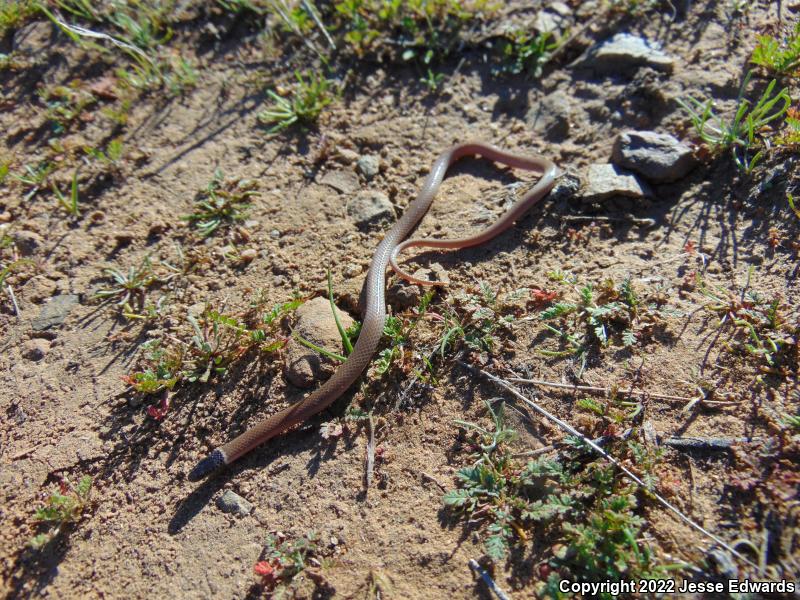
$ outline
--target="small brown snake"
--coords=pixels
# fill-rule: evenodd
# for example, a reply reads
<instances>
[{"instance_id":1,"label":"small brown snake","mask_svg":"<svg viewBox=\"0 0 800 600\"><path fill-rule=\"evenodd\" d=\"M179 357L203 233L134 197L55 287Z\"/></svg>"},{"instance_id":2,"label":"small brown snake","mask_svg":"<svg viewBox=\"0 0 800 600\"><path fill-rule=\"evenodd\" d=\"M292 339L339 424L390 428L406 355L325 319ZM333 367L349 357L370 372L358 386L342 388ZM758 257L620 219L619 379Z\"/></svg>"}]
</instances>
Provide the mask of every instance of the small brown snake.
<instances>
[{"instance_id":1,"label":"small brown snake","mask_svg":"<svg viewBox=\"0 0 800 600\"><path fill-rule=\"evenodd\" d=\"M385 298L386 269L391 266L398 275L412 282L425 285L438 284L420 280L403 271L396 263L396 256L406 248L417 246L452 249L471 247L485 243L510 227L552 189L558 168L550 161L540 156L524 156L508 152L482 142L474 141L453 146L438 157L416 198L379 244L372 259L365 286L366 302L362 328L352 353L326 382L302 400L266 418L234 439L217 448L195 466L188 476L190 481L196 481L241 457L264 442L328 407L350 387L368 366L382 337L386 315ZM511 167L533 171L542 176L536 185L511 207L493 225L470 237L457 239L419 239L403 240L426 214L449 167L463 157L479 155L485 158Z\"/></svg>"}]
</instances>

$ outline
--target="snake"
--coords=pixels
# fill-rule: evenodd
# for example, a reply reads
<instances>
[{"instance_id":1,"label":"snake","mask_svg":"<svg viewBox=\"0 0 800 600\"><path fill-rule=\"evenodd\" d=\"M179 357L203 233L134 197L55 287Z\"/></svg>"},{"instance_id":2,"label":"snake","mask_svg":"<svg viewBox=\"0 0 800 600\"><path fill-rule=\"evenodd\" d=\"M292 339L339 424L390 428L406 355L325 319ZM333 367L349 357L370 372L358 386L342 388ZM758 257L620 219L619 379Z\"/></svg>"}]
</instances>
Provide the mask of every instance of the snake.
<instances>
[{"instance_id":1,"label":"snake","mask_svg":"<svg viewBox=\"0 0 800 600\"><path fill-rule=\"evenodd\" d=\"M361 330L351 353L325 383L301 400L265 418L240 435L215 449L192 469L188 475L189 481L198 481L232 463L275 436L321 412L341 396L361 375L372 360L383 334L386 317L385 290L387 268L391 267L399 277L420 285L440 285L444 283L424 280L407 273L397 263L397 258L402 251L412 247L455 249L473 247L487 242L509 228L553 188L558 171L556 164L541 156L514 153L480 141L470 141L452 146L436 159L417 196L386 234L375 250L364 285L365 302ZM404 240L426 214L449 168L465 156L478 156L509 167L531 171L540 176L535 185L501 215L498 220L483 230L469 237L454 239L423 238Z\"/></svg>"}]
</instances>

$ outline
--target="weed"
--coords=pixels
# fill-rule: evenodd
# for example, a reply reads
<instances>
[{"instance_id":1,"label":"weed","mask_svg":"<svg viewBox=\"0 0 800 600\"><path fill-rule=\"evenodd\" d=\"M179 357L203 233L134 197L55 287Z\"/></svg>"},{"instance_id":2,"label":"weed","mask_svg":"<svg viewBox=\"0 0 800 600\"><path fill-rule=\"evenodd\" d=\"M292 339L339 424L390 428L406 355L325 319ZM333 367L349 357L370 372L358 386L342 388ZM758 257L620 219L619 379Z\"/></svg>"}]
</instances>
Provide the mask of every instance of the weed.
<instances>
[{"instance_id":1,"label":"weed","mask_svg":"<svg viewBox=\"0 0 800 600\"><path fill-rule=\"evenodd\" d=\"M41 90L39 94L46 107L48 119L52 122L54 133L59 135L68 131L72 125L81 119L86 109L96 103L96 98L87 90L81 88L81 83L76 81L68 86L61 85Z\"/></svg>"},{"instance_id":2,"label":"weed","mask_svg":"<svg viewBox=\"0 0 800 600\"><path fill-rule=\"evenodd\" d=\"M129 385L136 391L143 394L153 394L158 393L166 389L171 391L180 379L181 354L174 352L172 348L164 348L160 339L151 339L141 345L145 362L148 366L142 370L123 377L123 381Z\"/></svg>"},{"instance_id":3,"label":"weed","mask_svg":"<svg viewBox=\"0 0 800 600\"><path fill-rule=\"evenodd\" d=\"M623 577L663 578L669 566L660 565L640 541L644 520L636 514L638 507L634 486L617 476L615 467L599 462L586 463L579 440L568 438L567 450L560 460L542 458L522 464L513 457L508 445L516 433L505 425L502 402L496 409L487 403L492 424L488 427L466 422L457 422L468 434L468 444L473 449L472 464L457 473L457 488L446 493L442 501L454 514L464 516L484 534L484 546L487 556L497 562L505 560L512 548L536 538L538 545L551 548L553 554L547 558L548 570L557 569L563 577L574 581L617 580ZM640 469L649 471L656 465L652 456L645 456L640 447L630 453L631 459Z\"/></svg>"},{"instance_id":4,"label":"weed","mask_svg":"<svg viewBox=\"0 0 800 600\"><path fill-rule=\"evenodd\" d=\"M51 163L45 161L40 163L35 168L28 164L24 165L24 173L19 175L15 175L15 178L29 188L24 197L24 201L29 201L32 197L36 195L39 191L46 183L49 176L52 172L54 168Z\"/></svg>"},{"instance_id":5,"label":"weed","mask_svg":"<svg viewBox=\"0 0 800 600\"><path fill-rule=\"evenodd\" d=\"M546 330L558 337L568 348L556 350L540 349L538 353L550 357L572 356L580 361L580 374L585 369L588 350L594 346L605 347L615 341L625 347L632 347L648 336L655 327L663 325L663 319L673 312L663 307L663 299L656 297L645 300L638 295L630 280L626 279L616 286L612 280L606 280L596 289L593 285L573 286L578 296L575 301L558 301L538 314L541 321L559 321L559 327L544 323ZM557 281L571 285L575 282L563 273L554 273L550 277Z\"/></svg>"},{"instance_id":6,"label":"weed","mask_svg":"<svg viewBox=\"0 0 800 600\"><path fill-rule=\"evenodd\" d=\"M800 207L796 206L794 197L792 193L787 193L787 201L792 212L796 215L799 220L800 218Z\"/></svg>"},{"instance_id":7,"label":"weed","mask_svg":"<svg viewBox=\"0 0 800 600\"><path fill-rule=\"evenodd\" d=\"M61 533L67 525L78 522L89 504L92 484L92 478L88 476L83 476L74 487L64 481L60 482L60 490L52 493L47 499L44 505L36 510L34 517L38 524L47 530L32 538L29 542L29 546L35 549L41 548Z\"/></svg>"},{"instance_id":8,"label":"weed","mask_svg":"<svg viewBox=\"0 0 800 600\"><path fill-rule=\"evenodd\" d=\"M11 161L6 161L1 163L0 164L0 184L4 183L10 172L10 167Z\"/></svg>"},{"instance_id":9,"label":"weed","mask_svg":"<svg viewBox=\"0 0 800 600\"><path fill-rule=\"evenodd\" d=\"M482 0L463 2L452 0L415 0L411 2L372 0L341 0L333 4L334 11L331 17L335 29L347 46L360 58L370 52L385 53L387 48L397 48L400 59L404 61L415 60L430 65L455 51L464 38L470 26L479 20L483 12L489 10L489 3Z\"/></svg>"},{"instance_id":10,"label":"weed","mask_svg":"<svg viewBox=\"0 0 800 600\"><path fill-rule=\"evenodd\" d=\"M115 138L108 143L104 151L93 147L85 147L86 154L97 160L116 171L120 171L122 164L122 159L124 152L124 148L121 139Z\"/></svg>"},{"instance_id":11,"label":"weed","mask_svg":"<svg viewBox=\"0 0 800 600\"><path fill-rule=\"evenodd\" d=\"M796 108L792 107L787 110L785 121L785 128L774 139L775 143L780 147L796 147L800 146L800 111Z\"/></svg>"},{"instance_id":12,"label":"weed","mask_svg":"<svg viewBox=\"0 0 800 600\"><path fill-rule=\"evenodd\" d=\"M704 143L708 144L712 152L716 154L731 150L734 161L739 170L748 174L752 172L764 154L762 130L771 122L783 116L792 102L786 87L773 96L776 80L771 81L755 105L743 95L752 75L748 73L741 86L734 115L730 122L726 122L714 112L712 99L704 103L690 96L687 101L679 98L678 103L689 114L698 135Z\"/></svg>"},{"instance_id":13,"label":"weed","mask_svg":"<svg viewBox=\"0 0 800 600\"><path fill-rule=\"evenodd\" d=\"M290 591L294 578L306 568L309 560L321 551L316 542L316 535L312 533L294 539L288 540L282 533L268 535L264 558L254 565L254 572L258 576L260 583L271 597L277 598L282 597Z\"/></svg>"},{"instance_id":14,"label":"weed","mask_svg":"<svg viewBox=\"0 0 800 600\"><path fill-rule=\"evenodd\" d=\"M325 107L332 103L334 95L331 89L331 82L318 73L307 72L305 78L299 72L295 72L297 83L288 100L270 89L267 93L274 102L272 106L258 114L260 122L271 126L268 133L275 133L296 125L307 127L315 123Z\"/></svg>"},{"instance_id":15,"label":"weed","mask_svg":"<svg viewBox=\"0 0 800 600\"><path fill-rule=\"evenodd\" d=\"M134 313L133 304L140 310L144 307L147 290L155 284L162 281L154 272L149 256L146 256L138 266L130 266L127 273L115 267L107 268L103 270L113 281L112 287L98 290L95 297L110 301L114 301L128 313Z\"/></svg>"},{"instance_id":16,"label":"weed","mask_svg":"<svg viewBox=\"0 0 800 600\"><path fill-rule=\"evenodd\" d=\"M0 4L0 38L3 38L8 32L20 27L29 16L33 15L36 11L36 2L29 0L6 0Z\"/></svg>"},{"instance_id":17,"label":"weed","mask_svg":"<svg viewBox=\"0 0 800 600\"><path fill-rule=\"evenodd\" d=\"M69 199L67 199L55 184L52 185L52 189L58 200L60 206L73 218L77 218L80 214L79 207L78 176L78 170L76 170L73 175L70 191Z\"/></svg>"},{"instance_id":18,"label":"weed","mask_svg":"<svg viewBox=\"0 0 800 600\"><path fill-rule=\"evenodd\" d=\"M778 75L796 75L800 66L800 22L798 22L792 31L788 32L784 38L778 39L769 35L758 36L758 41L751 58L751 63L761 66Z\"/></svg>"},{"instance_id":19,"label":"weed","mask_svg":"<svg viewBox=\"0 0 800 600\"><path fill-rule=\"evenodd\" d=\"M196 201L196 209L194 213L183 217L183 219L192 223L198 228L202 237L207 237L213 234L220 226L244 220L247 210L250 206L249 198L258 195L256 188L257 182L250 180L244 180L226 181L221 170L217 169L211 181L199 195Z\"/></svg>"},{"instance_id":20,"label":"weed","mask_svg":"<svg viewBox=\"0 0 800 600\"><path fill-rule=\"evenodd\" d=\"M718 327L727 329L730 334L726 342L726 347L735 354L754 357L758 359L757 367L761 373L776 375L785 378L797 373L797 354L800 337L800 324L792 322L791 308L777 297L767 299L759 293L749 288L752 269L748 272L748 282L738 295L719 288L709 288L701 279L698 291L709 300L704 307L720 317Z\"/></svg>"},{"instance_id":21,"label":"weed","mask_svg":"<svg viewBox=\"0 0 800 600\"><path fill-rule=\"evenodd\" d=\"M530 77L537 78L541 77L543 69L549 60L553 52L558 49L566 38L566 32L561 38L550 32L544 32L533 35L526 31L510 32L500 43L500 52L502 64L494 70L496 74L510 74L514 75L525 72Z\"/></svg>"}]
</instances>

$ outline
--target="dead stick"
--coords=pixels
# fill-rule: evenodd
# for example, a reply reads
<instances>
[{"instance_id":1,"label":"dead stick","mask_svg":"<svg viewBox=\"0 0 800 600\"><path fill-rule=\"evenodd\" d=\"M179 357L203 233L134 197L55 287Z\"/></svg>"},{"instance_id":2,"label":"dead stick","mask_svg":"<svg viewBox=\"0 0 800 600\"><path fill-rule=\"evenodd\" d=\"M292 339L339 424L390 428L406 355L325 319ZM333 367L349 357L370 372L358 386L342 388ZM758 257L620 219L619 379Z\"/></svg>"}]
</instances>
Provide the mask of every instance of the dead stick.
<instances>
[{"instance_id":1,"label":"dead stick","mask_svg":"<svg viewBox=\"0 0 800 600\"><path fill-rule=\"evenodd\" d=\"M506 381L478 368L458 360L457 362L469 370L484 376L506 390L540 414L555 423L566 432L579 438L601 456L619 469L666 508L684 522L718 544L749 565L761 571L759 566L740 553L716 535L696 523L648 486L636 475L614 457L608 453L586 436L581 433L572 426L549 412L525 396Z\"/></svg>"},{"instance_id":2,"label":"dead stick","mask_svg":"<svg viewBox=\"0 0 800 600\"><path fill-rule=\"evenodd\" d=\"M548 387L593 393L610 394L611 388L592 386L564 384L542 380L513 377L509 377L508 380L517 383L525 383ZM696 401L699 398L691 398L665 394L651 393L643 391L633 390L616 390L620 395L646 397L656 399L686 402Z\"/></svg>"},{"instance_id":3,"label":"dead stick","mask_svg":"<svg viewBox=\"0 0 800 600\"><path fill-rule=\"evenodd\" d=\"M490 590L501 600L511 600L509 596L501 589L497 585L491 577L474 559L470 559L468 564L481 578Z\"/></svg>"}]
</instances>

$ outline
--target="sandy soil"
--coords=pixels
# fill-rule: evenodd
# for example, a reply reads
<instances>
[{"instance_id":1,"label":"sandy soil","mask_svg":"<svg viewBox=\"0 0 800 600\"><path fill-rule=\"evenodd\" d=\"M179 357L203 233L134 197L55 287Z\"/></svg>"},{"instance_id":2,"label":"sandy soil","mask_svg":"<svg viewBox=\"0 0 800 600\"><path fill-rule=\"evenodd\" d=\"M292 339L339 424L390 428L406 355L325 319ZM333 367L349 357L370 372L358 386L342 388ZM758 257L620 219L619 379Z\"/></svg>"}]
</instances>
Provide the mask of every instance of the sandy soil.
<instances>
[{"instance_id":1,"label":"sandy soil","mask_svg":"<svg viewBox=\"0 0 800 600\"><path fill-rule=\"evenodd\" d=\"M325 561L308 572L297 597L369 597L371 582L382 579L383 598L489 598L466 564L484 554L478 532L444 513L441 497L467 459L455 419L487 422L483 400L501 393L452 361L442 366L434 390L416 386L395 406L408 386L408 374L371 375L316 420L262 447L210 481L192 485L185 475L209 450L306 393L286 383L279 357L250 353L221 377L176 388L168 415L156 421L145 411L154 401L129 392L123 378L135 368L144 341L186 330L186 314L207 303L232 314L245 312L257 289L270 305L325 293L325 269L332 268L338 304L355 316L360 286L383 227L360 230L345 211L356 190L386 192L399 214L411 199L433 160L448 144L472 137L544 154L570 170L609 160L613 138L630 127L668 132L689 140L693 132L674 99L689 94L713 96L731 108L757 32L775 21L776 5L758 4L745 19L727 19L724 3L692 4L689 14L672 22L668 13L595 20L539 79L493 77L478 45L447 61L442 94L426 96L415 71L400 65L360 63L343 98L326 109L317 132L268 136L256 120L266 98L256 81L290 81L291 64L274 60L259 36L240 24L211 42L198 21L186 21L177 30L182 49L198 63L199 83L181 97L149 94L135 100L128 123L119 129L127 154L119 173L84 170L81 218L67 219L49 192L25 199L26 187L7 178L0 201L7 233L21 232L32 264L10 277L20 315L4 295L0 302L0 517L0 588L7 597L102 598L244 598L260 594L253 572L268 533L318 533ZM654 199L546 200L513 228L484 247L447 254L424 252L419 264L441 263L452 281L434 307L486 283L498 291L554 287L546 272L561 269L594 284L630 277L641 290L662 296L673 312L658 335L633 349L609 348L591 354L581 382L691 397L701 381L729 404L683 411L684 403L648 398L638 424L650 423L659 435L759 439L723 452L698 453L666 448L657 471L679 509L729 542L743 537L760 545L765 530L772 533L769 562L797 579L797 449L779 421L799 407L796 377L759 384L757 363L731 351L692 275L737 297L747 282L765 296L782 298L790 318L798 320L798 221L786 207L786 193L796 182L796 156L775 154L751 177L740 177L726 157L701 165L676 183L654 186ZM73 44L44 20L25 29L35 54L27 68L3 70L2 153L16 173L46 156L50 134L37 86L100 79L111 67ZM419 231L449 237L473 231L499 215L509 184L533 179L474 159L454 168ZM256 259L241 265L220 255L233 234L224 231L202 241L184 220L215 171L259 183L239 249L257 249ZM156 321L127 320L92 297L108 283L103 267L138 265L145 258L174 265L194 259L196 267L153 290L152 298L167 297L163 315ZM643 68L625 75L604 76L568 65L583 49L621 30L659 40L678 64L671 75ZM576 363L536 353L555 344L537 319L521 319L496 351L493 362L520 374L556 382L576 382ZM91 506L83 517L43 553L25 548L36 529L32 514L63 478L72 482L85 473L94 478ZM699 565L710 542L651 501L642 510L651 547L668 559ZM531 114L554 92L565 96L570 129L560 140L534 134ZM343 421L348 405L374 410L381 459L372 489L364 490L367 425ZM537 557L530 556L494 569L495 579L516 598L534 595ZM530 389L542 406L588 430L595 422L576 409L577 394ZM562 438L554 426L510 413L521 451ZM111 123L96 110L93 117L60 137L65 150L108 139ZM52 297L69 294L78 300L62 324L39 330L35 322ZM249 517L224 514L214 500L229 489L255 505ZM368 183L342 149L380 156L381 172ZM495 22L527 22L538 10L521 2L500 9ZM321 181L330 172L342 172L358 189L343 194ZM345 422L342 437L323 439L321 422ZM433 342L427 323L417 332L419 349ZM66 190L73 169L62 169L53 179ZM634 227L630 217L654 219L653 227ZM732 481L750 477L756 483L736 487Z\"/></svg>"}]
</instances>

